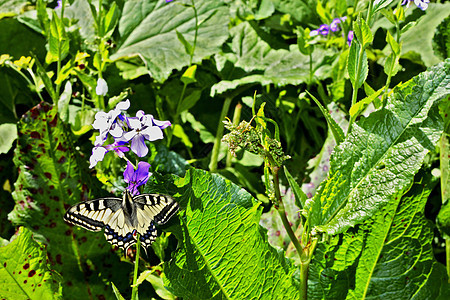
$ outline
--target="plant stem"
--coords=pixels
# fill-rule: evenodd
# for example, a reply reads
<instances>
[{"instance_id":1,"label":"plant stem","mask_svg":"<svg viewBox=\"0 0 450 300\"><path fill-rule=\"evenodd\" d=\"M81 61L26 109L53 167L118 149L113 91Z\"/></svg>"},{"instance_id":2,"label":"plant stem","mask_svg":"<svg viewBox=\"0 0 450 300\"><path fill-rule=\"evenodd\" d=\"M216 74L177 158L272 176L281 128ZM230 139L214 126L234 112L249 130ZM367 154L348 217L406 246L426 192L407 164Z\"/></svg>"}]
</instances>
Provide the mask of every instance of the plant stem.
<instances>
[{"instance_id":1,"label":"plant stem","mask_svg":"<svg viewBox=\"0 0 450 300\"><path fill-rule=\"evenodd\" d=\"M199 27L198 20L198 15L197 10L195 6L194 0L191 0L192 6L192 7L194 11L195 22L196 22L193 46L191 51L190 56L189 66L191 66L196 46L198 34L198 25Z\"/></svg>"},{"instance_id":2,"label":"plant stem","mask_svg":"<svg viewBox=\"0 0 450 300\"><path fill-rule=\"evenodd\" d=\"M355 77L355 83L357 84L359 78L361 73L362 63L363 58L365 50L365 49L362 44L361 46L360 44L360 50L358 54L358 62ZM352 94L351 107L352 107L356 104L357 96L359 88L358 86L354 86L353 89ZM351 131L352 125L354 121L354 117L351 117L349 121L349 127L348 125L347 136Z\"/></svg>"},{"instance_id":3,"label":"plant stem","mask_svg":"<svg viewBox=\"0 0 450 300\"><path fill-rule=\"evenodd\" d=\"M446 254L446 266L448 277L449 277L448 281L450 284L450 240L449 238L445 238Z\"/></svg>"},{"instance_id":4,"label":"plant stem","mask_svg":"<svg viewBox=\"0 0 450 300\"><path fill-rule=\"evenodd\" d=\"M303 249L298 240L287 218L285 208L281 196L279 182L279 178L278 174L280 167L276 166L272 166L271 171L273 176L274 190L275 196L277 203L276 205L284 226L294 246L295 247L300 258L303 252Z\"/></svg>"},{"instance_id":5,"label":"plant stem","mask_svg":"<svg viewBox=\"0 0 450 300\"><path fill-rule=\"evenodd\" d=\"M309 56L309 72L310 76L309 81L309 85L312 85L313 77L313 68L312 55L312 51L310 51Z\"/></svg>"},{"instance_id":6,"label":"plant stem","mask_svg":"<svg viewBox=\"0 0 450 300\"><path fill-rule=\"evenodd\" d=\"M223 121L225 118L228 112L232 99L232 97L227 97L224 102L219 120L218 126L216 134L213 148L210 161L209 168L211 172L215 172L217 171L217 167L219 152L220 152L221 140L223 135L224 127Z\"/></svg>"},{"instance_id":7,"label":"plant stem","mask_svg":"<svg viewBox=\"0 0 450 300\"><path fill-rule=\"evenodd\" d=\"M137 296L138 286L136 285L138 272L139 263L140 253L140 245L141 247L140 237L139 233L136 233L137 235L136 249L135 262L134 272L133 277L132 294L131 298L132 300L136 300L137 298Z\"/></svg>"},{"instance_id":8,"label":"plant stem","mask_svg":"<svg viewBox=\"0 0 450 300\"><path fill-rule=\"evenodd\" d=\"M237 126L239 124L242 108L242 104L240 103L238 103L235 107L233 118L233 125ZM227 154L226 163L226 167L231 167L232 161L232 156L231 152L228 151Z\"/></svg>"}]
</instances>

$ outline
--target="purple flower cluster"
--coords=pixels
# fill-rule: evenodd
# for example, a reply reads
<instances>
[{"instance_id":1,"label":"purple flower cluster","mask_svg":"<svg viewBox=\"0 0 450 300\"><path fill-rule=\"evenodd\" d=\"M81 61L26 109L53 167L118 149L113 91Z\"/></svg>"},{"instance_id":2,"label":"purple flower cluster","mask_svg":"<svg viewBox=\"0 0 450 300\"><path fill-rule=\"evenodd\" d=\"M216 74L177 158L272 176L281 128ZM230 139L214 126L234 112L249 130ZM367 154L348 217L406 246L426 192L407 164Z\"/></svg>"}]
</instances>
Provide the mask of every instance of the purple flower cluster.
<instances>
[{"instance_id":1,"label":"purple flower cluster","mask_svg":"<svg viewBox=\"0 0 450 300\"><path fill-rule=\"evenodd\" d=\"M336 33L337 32L341 30L340 22L341 23L343 22L348 18L344 16L345 17L337 18L333 19L333 20L330 25L327 24L323 24L319 26L319 28L310 32L310 36L313 37L319 35L326 36L330 34L330 32ZM349 31L348 35L347 36L347 42L350 47L351 42L353 38L353 31Z\"/></svg>"},{"instance_id":2,"label":"purple flower cluster","mask_svg":"<svg viewBox=\"0 0 450 300\"><path fill-rule=\"evenodd\" d=\"M136 172L133 166L124 155L130 150L139 157L145 157L149 152L144 140L153 141L164 138L162 130L171 125L170 121L160 121L155 119L152 115L146 114L141 109L137 112L135 117L128 117L122 113L130 107L130 100L126 100L117 104L115 108L107 113L105 112L98 112L95 116L95 120L92 126L100 132L96 138L90 159L90 168L93 168L98 162L103 160L107 152L114 151L119 157L127 160L127 167L124 173L125 182L129 183L128 190L134 195L139 194L137 187L146 183L151 174L149 172L150 164L143 162L139 162ZM110 144L105 144L110 135L113 138L114 142Z\"/></svg>"},{"instance_id":3,"label":"purple flower cluster","mask_svg":"<svg viewBox=\"0 0 450 300\"><path fill-rule=\"evenodd\" d=\"M409 7L411 2L414 2L416 6L420 8L423 12L424 11L428 8L428 3L430 3L430 1L428 0L402 0L404 1L400 4L403 5L407 5L407 7Z\"/></svg>"}]
</instances>

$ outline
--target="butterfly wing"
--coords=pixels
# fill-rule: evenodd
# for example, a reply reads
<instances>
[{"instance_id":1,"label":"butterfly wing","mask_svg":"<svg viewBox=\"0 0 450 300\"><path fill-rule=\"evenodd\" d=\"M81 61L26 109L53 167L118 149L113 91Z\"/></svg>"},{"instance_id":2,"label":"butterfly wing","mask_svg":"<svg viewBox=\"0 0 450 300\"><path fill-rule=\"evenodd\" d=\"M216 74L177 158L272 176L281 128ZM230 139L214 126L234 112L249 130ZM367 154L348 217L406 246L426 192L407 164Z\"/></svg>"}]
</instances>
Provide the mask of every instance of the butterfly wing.
<instances>
[{"instance_id":1,"label":"butterfly wing","mask_svg":"<svg viewBox=\"0 0 450 300\"><path fill-rule=\"evenodd\" d=\"M101 198L99 199L91 200L80 203L69 208L64 216L64 220L78 226L91 231L99 231L105 228L104 234L108 242L121 248L126 249L136 242L133 236L133 229L126 223L126 216L122 208L122 199L118 198Z\"/></svg>"},{"instance_id":2,"label":"butterfly wing","mask_svg":"<svg viewBox=\"0 0 450 300\"><path fill-rule=\"evenodd\" d=\"M93 231L99 231L105 227L111 218L113 216L119 211L121 210L121 198L110 198L103 198L82 202L78 204L73 206L67 210L64 216L64 220L68 222L81 227L88 230Z\"/></svg>"},{"instance_id":3,"label":"butterfly wing","mask_svg":"<svg viewBox=\"0 0 450 300\"><path fill-rule=\"evenodd\" d=\"M159 194L144 194L133 197L133 201L136 206L136 218L137 224L136 229L140 235L140 239L144 247L150 246L157 236L157 231L154 223L161 225L167 222L179 209L178 203L173 200L170 196Z\"/></svg>"}]
</instances>

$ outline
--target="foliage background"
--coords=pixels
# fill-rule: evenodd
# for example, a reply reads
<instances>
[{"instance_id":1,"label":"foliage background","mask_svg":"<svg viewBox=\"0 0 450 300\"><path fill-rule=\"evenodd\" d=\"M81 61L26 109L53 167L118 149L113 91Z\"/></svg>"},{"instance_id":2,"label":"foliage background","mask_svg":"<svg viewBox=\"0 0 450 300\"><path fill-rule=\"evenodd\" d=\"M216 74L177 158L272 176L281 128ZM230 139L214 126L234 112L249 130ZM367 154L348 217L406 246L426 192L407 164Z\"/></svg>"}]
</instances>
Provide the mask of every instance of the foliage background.
<instances>
[{"instance_id":1,"label":"foliage background","mask_svg":"<svg viewBox=\"0 0 450 300\"><path fill-rule=\"evenodd\" d=\"M218 162L214 163L214 142L223 136L222 121L240 111L240 120L251 120L253 101L258 108L265 101L265 116L278 123L283 150L292 157L285 165L308 197L312 198L322 180L327 178L334 141L321 111L306 93L306 89L321 101L345 130L351 104L352 84L346 69L348 50L345 37L340 34L318 40L312 55L312 77L309 56L300 52L297 44L298 26L314 29L336 17L346 16L353 19L367 9L368 1L351 2L336 0L318 2L314 0L294 1L261 0L237 1L103 1L99 4L85 0L66 1L63 20L58 24L55 14L62 13L51 0L44 9L41 1L2 0L0 4L0 53L11 57L0 59L0 113L1 152L0 233L4 247L0 254L5 264L1 274L10 288L1 291L10 299L19 286L24 292L14 299L39 292L56 297L112 298L112 282L124 296L129 297L132 266L120 251L112 250L101 235L68 226L61 218L68 206L83 200L119 193L125 185L122 178L123 163L111 155L92 171L86 165L92 149L93 133L90 126L97 111L112 109L119 100L127 98L131 101L130 115L141 109L173 124L163 141L150 145L152 156L148 159L156 176L145 190L175 195L182 208L179 218L172 220L142 262L140 269L150 271L139 289L140 297L228 298L298 296L299 276L294 259L295 253L265 193L263 159L242 150L236 158L230 158L224 145L218 149ZM442 204L440 187L430 171L440 166L437 152L426 155L411 175L421 167L413 183L407 183L398 195L368 221L339 227L340 234L319 243L310 269L309 294L312 299L377 298L399 299L417 293L417 299L445 297L448 290L443 235L436 229L435 220ZM434 0L424 12L412 6L406 11L398 69L390 81L390 89L440 63L443 70L448 70L450 2ZM367 48L368 70L366 88L358 92L358 99L363 99L371 88L376 91L383 88L387 79L384 69L390 49L384 37L395 27L378 11L371 26L374 42ZM281 178L286 199L291 199L288 211L296 226L300 221L287 178ZM110 88L106 97L95 95L97 77L105 78ZM34 58L34 64L17 62L22 56ZM379 1L390 10L398 4L393 1ZM399 87L398 96L408 89L407 84ZM404 224L404 230L393 230L397 224ZM409 270L399 270L397 266L411 266ZM220 236L233 237L221 241Z\"/></svg>"}]
</instances>

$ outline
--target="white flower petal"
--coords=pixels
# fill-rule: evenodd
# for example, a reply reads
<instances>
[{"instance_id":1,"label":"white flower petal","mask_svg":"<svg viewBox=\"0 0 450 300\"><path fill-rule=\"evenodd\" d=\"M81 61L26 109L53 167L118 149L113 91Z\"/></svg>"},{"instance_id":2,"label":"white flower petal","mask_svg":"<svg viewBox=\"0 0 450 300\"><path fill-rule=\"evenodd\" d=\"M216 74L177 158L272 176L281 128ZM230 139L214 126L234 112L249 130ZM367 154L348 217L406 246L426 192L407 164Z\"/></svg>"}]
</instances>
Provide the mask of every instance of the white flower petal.
<instances>
[{"instance_id":1,"label":"white flower petal","mask_svg":"<svg viewBox=\"0 0 450 300\"><path fill-rule=\"evenodd\" d=\"M116 106L116 109L123 110L127 110L130 106L130 102L127 98L127 100L119 102Z\"/></svg>"},{"instance_id":2,"label":"white flower petal","mask_svg":"<svg viewBox=\"0 0 450 300\"><path fill-rule=\"evenodd\" d=\"M118 138L122 136L124 131L123 130L121 126L117 123L115 123L111 126L111 130L109 132L114 138Z\"/></svg>"},{"instance_id":3,"label":"white flower petal","mask_svg":"<svg viewBox=\"0 0 450 300\"><path fill-rule=\"evenodd\" d=\"M136 118L130 117L132 118L127 118L128 124L128 126L132 129L141 129L142 127L141 121L137 118Z\"/></svg>"},{"instance_id":4,"label":"white flower petal","mask_svg":"<svg viewBox=\"0 0 450 300\"><path fill-rule=\"evenodd\" d=\"M153 127L148 127L140 132L142 133L140 134L144 135L145 138L150 141L154 141L159 139L163 139L163 134L162 130L159 127L155 126L151 126Z\"/></svg>"},{"instance_id":5,"label":"white flower petal","mask_svg":"<svg viewBox=\"0 0 450 300\"><path fill-rule=\"evenodd\" d=\"M103 78L99 78L97 81L96 92L96 94L100 96L104 96L106 95L108 91L108 87L107 83Z\"/></svg>"}]
</instances>

